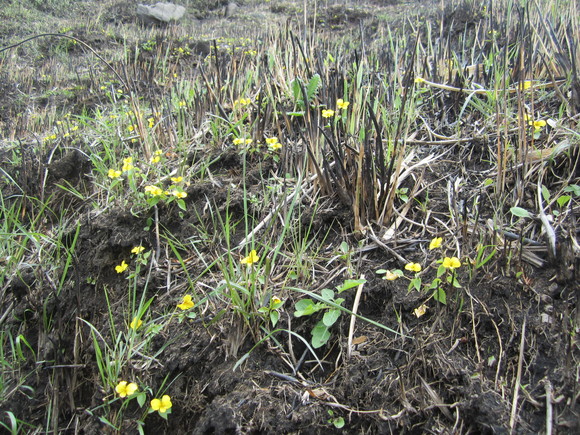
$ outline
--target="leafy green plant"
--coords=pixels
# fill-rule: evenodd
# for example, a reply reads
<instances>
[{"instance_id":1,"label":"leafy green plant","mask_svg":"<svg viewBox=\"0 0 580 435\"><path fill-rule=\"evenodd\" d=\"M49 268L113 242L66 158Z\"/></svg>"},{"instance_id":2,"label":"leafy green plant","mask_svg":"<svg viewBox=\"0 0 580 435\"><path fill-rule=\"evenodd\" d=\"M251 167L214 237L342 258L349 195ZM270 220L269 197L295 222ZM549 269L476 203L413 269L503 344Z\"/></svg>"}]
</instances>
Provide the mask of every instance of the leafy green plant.
<instances>
[{"instance_id":1,"label":"leafy green plant","mask_svg":"<svg viewBox=\"0 0 580 435\"><path fill-rule=\"evenodd\" d=\"M328 423L333 425L336 429L341 429L345 426L345 422L343 417L341 416L335 416L335 415L334 411L329 409L328 411L327 411L330 418L328 419Z\"/></svg>"},{"instance_id":2,"label":"leafy green plant","mask_svg":"<svg viewBox=\"0 0 580 435\"><path fill-rule=\"evenodd\" d=\"M290 84L294 101L295 107L294 111L287 113L291 116L304 116L307 107L312 104L314 98L317 94L321 83L321 78L319 74L314 74L306 84L304 82L300 77L296 77Z\"/></svg>"},{"instance_id":3,"label":"leafy green plant","mask_svg":"<svg viewBox=\"0 0 580 435\"><path fill-rule=\"evenodd\" d=\"M321 290L320 300L316 302L309 298L305 298L296 302L294 316L297 317L310 316L324 310L323 316L314 327L311 332L312 337L311 342L314 349L319 348L326 344L330 338L330 329L336 322L343 311L341 305L344 301L344 298L339 298L335 296L335 291L330 289ZM346 280L342 285L335 287L338 294L357 286L366 282L363 278L358 280Z\"/></svg>"},{"instance_id":4,"label":"leafy green plant","mask_svg":"<svg viewBox=\"0 0 580 435\"><path fill-rule=\"evenodd\" d=\"M439 265L437 269L436 276L431 282L427 284L423 282L422 274L424 273L422 266L418 263L413 262L406 264L404 268L406 271L414 273L413 278L406 277L403 271L399 269L391 270L379 269L375 273L384 275L383 279L390 280L394 280L403 277L409 280L408 290L424 291L428 292L432 291L431 297L442 304L447 304L447 289L451 287L458 288L462 288L456 277L456 270L462 265L460 260L456 257L448 257L446 256L436 261ZM444 241L440 236L432 239L429 246L429 250L439 249ZM483 261L487 262L493 257L493 253Z\"/></svg>"}]
</instances>

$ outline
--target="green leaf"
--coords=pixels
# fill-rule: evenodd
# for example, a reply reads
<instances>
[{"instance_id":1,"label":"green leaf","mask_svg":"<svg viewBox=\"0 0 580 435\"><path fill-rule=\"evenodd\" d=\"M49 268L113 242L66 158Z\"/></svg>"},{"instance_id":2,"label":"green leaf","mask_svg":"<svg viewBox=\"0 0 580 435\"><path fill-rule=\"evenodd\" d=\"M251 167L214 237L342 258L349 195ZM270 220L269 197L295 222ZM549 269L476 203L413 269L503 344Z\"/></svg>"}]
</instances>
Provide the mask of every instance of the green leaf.
<instances>
[{"instance_id":1,"label":"green leaf","mask_svg":"<svg viewBox=\"0 0 580 435\"><path fill-rule=\"evenodd\" d=\"M308 102L310 102L318 92L319 86L321 82L321 79L319 74L315 74L310 80L307 87L306 91L307 93Z\"/></svg>"},{"instance_id":2,"label":"green leaf","mask_svg":"<svg viewBox=\"0 0 580 435\"><path fill-rule=\"evenodd\" d=\"M332 420L334 421L332 422L335 427L339 429L343 428L345 424L345 422L343 417L338 417Z\"/></svg>"},{"instance_id":3,"label":"green leaf","mask_svg":"<svg viewBox=\"0 0 580 435\"><path fill-rule=\"evenodd\" d=\"M140 407L143 407L146 401L146 393L144 392L140 392L136 394L136 398L138 403Z\"/></svg>"},{"instance_id":4,"label":"green leaf","mask_svg":"<svg viewBox=\"0 0 580 435\"><path fill-rule=\"evenodd\" d=\"M447 278L448 283L450 283L453 287L457 288L461 288L461 286L457 279L455 275L452 275Z\"/></svg>"},{"instance_id":5,"label":"green leaf","mask_svg":"<svg viewBox=\"0 0 580 435\"><path fill-rule=\"evenodd\" d=\"M516 216L523 218L529 218L530 216L529 212L526 210L522 208L518 207L511 207L510 210L511 213Z\"/></svg>"},{"instance_id":6,"label":"green leaf","mask_svg":"<svg viewBox=\"0 0 580 435\"><path fill-rule=\"evenodd\" d=\"M544 201L549 202L550 197L550 193L546 186L544 185L542 185L541 190L542 196L544 200Z\"/></svg>"},{"instance_id":7,"label":"green leaf","mask_svg":"<svg viewBox=\"0 0 580 435\"><path fill-rule=\"evenodd\" d=\"M418 291L420 291L422 281L420 277L418 277L410 280L409 286L409 290L413 289L413 288L417 290Z\"/></svg>"},{"instance_id":8,"label":"green leaf","mask_svg":"<svg viewBox=\"0 0 580 435\"><path fill-rule=\"evenodd\" d=\"M327 343L330 337L330 332L328 328L321 321L312 329L312 341L311 341L313 348L317 349L321 347Z\"/></svg>"},{"instance_id":9,"label":"green leaf","mask_svg":"<svg viewBox=\"0 0 580 435\"><path fill-rule=\"evenodd\" d=\"M441 281L441 279L439 278L435 278L430 285L427 290L431 290L436 288L440 285Z\"/></svg>"},{"instance_id":10,"label":"green leaf","mask_svg":"<svg viewBox=\"0 0 580 435\"><path fill-rule=\"evenodd\" d=\"M323 300L328 301L333 301L334 299L334 291L329 289L323 289L321 292L321 296Z\"/></svg>"},{"instance_id":11,"label":"green leaf","mask_svg":"<svg viewBox=\"0 0 580 435\"><path fill-rule=\"evenodd\" d=\"M564 192L573 192L575 196L580 196L580 186L575 184L574 185L570 185L563 189Z\"/></svg>"},{"instance_id":12,"label":"green leaf","mask_svg":"<svg viewBox=\"0 0 580 435\"><path fill-rule=\"evenodd\" d=\"M445 305L446 305L446 293L444 289L441 288L437 288L433 294L433 298L437 301Z\"/></svg>"},{"instance_id":13,"label":"green leaf","mask_svg":"<svg viewBox=\"0 0 580 435\"><path fill-rule=\"evenodd\" d=\"M295 102L299 105L301 104L304 105L302 98L301 82L299 78L297 77L291 82L291 86Z\"/></svg>"},{"instance_id":14,"label":"green leaf","mask_svg":"<svg viewBox=\"0 0 580 435\"><path fill-rule=\"evenodd\" d=\"M342 298L338 298L333 301L333 302L338 305L341 305L344 301L346 299ZM340 308L342 308L341 306Z\"/></svg>"},{"instance_id":15,"label":"green leaf","mask_svg":"<svg viewBox=\"0 0 580 435\"><path fill-rule=\"evenodd\" d=\"M299 117L303 117L305 113L304 111L295 111L291 112L287 112L286 115L288 116Z\"/></svg>"},{"instance_id":16,"label":"green leaf","mask_svg":"<svg viewBox=\"0 0 580 435\"><path fill-rule=\"evenodd\" d=\"M563 195L559 197L558 196L557 201L559 207L563 207L572 199L571 196L567 195Z\"/></svg>"},{"instance_id":17,"label":"green leaf","mask_svg":"<svg viewBox=\"0 0 580 435\"><path fill-rule=\"evenodd\" d=\"M302 299L295 304L295 312L293 316L298 317L311 315L319 310L311 299Z\"/></svg>"},{"instance_id":18,"label":"green leaf","mask_svg":"<svg viewBox=\"0 0 580 435\"><path fill-rule=\"evenodd\" d=\"M356 287L367 282L366 281L365 279L352 280L348 279L341 285L336 287L337 291L340 293L351 288Z\"/></svg>"},{"instance_id":19,"label":"green leaf","mask_svg":"<svg viewBox=\"0 0 580 435\"><path fill-rule=\"evenodd\" d=\"M331 309L325 313L322 320L323 324L327 327L331 327L338 319L340 317L341 311L337 309Z\"/></svg>"},{"instance_id":20,"label":"green leaf","mask_svg":"<svg viewBox=\"0 0 580 435\"><path fill-rule=\"evenodd\" d=\"M270 320L272 324L273 327L275 327L279 319L279 312L274 310L270 312Z\"/></svg>"}]
</instances>

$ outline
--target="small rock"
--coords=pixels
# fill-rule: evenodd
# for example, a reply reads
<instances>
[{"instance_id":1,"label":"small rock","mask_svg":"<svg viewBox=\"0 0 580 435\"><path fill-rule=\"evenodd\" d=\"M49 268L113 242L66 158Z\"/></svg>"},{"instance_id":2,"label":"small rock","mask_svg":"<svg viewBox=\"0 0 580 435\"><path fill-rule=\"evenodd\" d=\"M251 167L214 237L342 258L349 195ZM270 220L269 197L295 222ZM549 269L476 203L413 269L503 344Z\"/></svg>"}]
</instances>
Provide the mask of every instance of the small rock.
<instances>
[{"instance_id":1,"label":"small rock","mask_svg":"<svg viewBox=\"0 0 580 435\"><path fill-rule=\"evenodd\" d=\"M239 6L234 2L229 2L225 8L224 13L224 17L228 18L232 16L238 8Z\"/></svg>"},{"instance_id":2,"label":"small rock","mask_svg":"<svg viewBox=\"0 0 580 435\"><path fill-rule=\"evenodd\" d=\"M171 3L159 2L151 6L140 4L137 5L137 16L145 22L150 23L168 23L172 21L176 21L182 18L185 12L185 7Z\"/></svg>"}]
</instances>

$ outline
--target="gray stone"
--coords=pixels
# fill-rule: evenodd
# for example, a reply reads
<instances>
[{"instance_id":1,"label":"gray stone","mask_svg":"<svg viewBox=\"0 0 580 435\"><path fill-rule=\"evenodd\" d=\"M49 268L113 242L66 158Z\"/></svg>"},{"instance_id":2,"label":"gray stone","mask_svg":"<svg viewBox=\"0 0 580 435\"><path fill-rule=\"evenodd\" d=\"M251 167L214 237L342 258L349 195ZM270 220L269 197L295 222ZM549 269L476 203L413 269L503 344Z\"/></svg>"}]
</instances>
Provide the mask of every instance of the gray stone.
<instances>
[{"instance_id":1,"label":"gray stone","mask_svg":"<svg viewBox=\"0 0 580 435\"><path fill-rule=\"evenodd\" d=\"M225 8L224 12L224 16L227 18L231 17L239 7L237 3L233 2L229 2Z\"/></svg>"},{"instance_id":2,"label":"gray stone","mask_svg":"<svg viewBox=\"0 0 580 435\"><path fill-rule=\"evenodd\" d=\"M137 5L137 16L146 22L153 23L167 23L171 21L176 21L183 17L185 10L184 6L168 3L159 2L151 6L140 4Z\"/></svg>"}]
</instances>

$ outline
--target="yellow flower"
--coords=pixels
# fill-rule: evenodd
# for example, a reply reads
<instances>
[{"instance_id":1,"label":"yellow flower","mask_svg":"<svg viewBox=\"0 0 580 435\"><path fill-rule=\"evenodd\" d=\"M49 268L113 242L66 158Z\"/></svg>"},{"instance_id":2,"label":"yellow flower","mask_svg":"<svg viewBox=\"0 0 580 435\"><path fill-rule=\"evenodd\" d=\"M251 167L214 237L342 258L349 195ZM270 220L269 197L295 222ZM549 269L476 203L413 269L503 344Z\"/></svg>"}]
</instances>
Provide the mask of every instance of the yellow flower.
<instances>
[{"instance_id":1,"label":"yellow flower","mask_svg":"<svg viewBox=\"0 0 580 435\"><path fill-rule=\"evenodd\" d=\"M338 99L336 103L337 108L340 109L347 109L350 103L348 102L346 102L342 99Z\"/></svg>"},{"instance_id":2,"label":"yellow flower","mask_svg":"<svg viewBox=\"0 0 580 435\"><path fill-rule=\"evenodd\" d=\"M150 160L151 163L156 163L160 161L162 152L161 150L156 150Z\"/></svg>"},{"instance_id":3,"label":"yellow flower","mask_svg":"<svg viewBox=\"0 0 580 435\"><path fill-rule=\"evenodd\" d=\"M394 273L389 270L389 271L386 272L383 278L383 279L392 281L397 279L399 276L398 274Z\"/></svg>"},{"instance_id":4,"label":"yellow flower","mask_svg":"<svg viewBox=\"0 0 580 435\"><path fill-rule=\"evenodd\" d=\"M529 89L532 85L532 82L528 80L521 83L520 84L520 88L521 90L525 90Z\"/></svg>"},{"instance_id":5,"label":"yellow flower","mask_svg":"<svg viewBox=\"0 0 580 435\"><path fill-rule=\"evenodd\" d=\"M546 126L546 121L544 120L536 120L538 121L533 121L533 125L536 131L538 131L542 129L542 128Z\"/></svg>"},{"instance_id":6,"label":"yellow flower","mask_svg":"<svg viewBox=\"0 0 580 435\"><path fill-rule=\"evenodd\" d=\"M282 146L279 142L273 144L269 144L269 148L274 151L278 150L282 148Z\"/></svg>"},{"instance_id":7,"label":"yellow flower","mask_svg":"<svg viewBox=\"0 0 580 435\"><path fill-rule=\"evenodd\" d=\"M128 157L128 158L123 159L123 163L122 170L124 172L131 171L129 170L134 169L134 165L132 163L133 160L132 157Z\"/></svg>"},{"instance_id":8,"label":"yellow flower","mask_svg":"<svg viewBox=\"0 0 580 435\"><path fill-rule=\"evenodd\" d=\"M143 322L142 320L137 318L138 317L134 317L129 325L131 329L136 330L141 326Z\"/></svg>"},{"instance_id":9,"label":"yellow flower","mask_svg":"<svg viewBox=\"0 0 580 435\"><path fill-rule=\"evenodd\" d=\"M120 381L115 388L116 391L122 399L123 398L129 396L130 396L135 393L138 389L138 388L137 384L133 383L127 383L127 381Z\"/></svg>"},{"instance_id":10,"label":"yellow flower","mask_svg":"<svg viewBox=\"0 0 580 435\"><path fill-rule=\"evenodd\" d=\"M163 190L160 188L156 186L152 185L149 185L144 187L144 189L146 193L148 193L153 196L158 196L163 194Z\"/></svg>"},{"instance_id":11,"label":"yellow flower","mask_svg":"<svg viewBox=\"0 0 580 435\"><path fill-rule=\"evenodd\" d=\"M115 269L117 273L121 273L125 271L128 267L128 264L123 260L121 264L116 266Z\"/></svg>"},{"instance_id":12,"label":"yellow flower","mask_svg":"<svg viewBox=\"0 0 580 435\"><path fill-rule=\"evenodd\" d=\"M443 260L442 264L444 268L448 268L453 269L460 268L461 264L460 260L456 257L445 257Z\"/></svg>"},{"instance_id":13,"label":"yellow flower","mask_svg":"<svg viewBox=\"0 0 580 435\"><path fill-rule=\"evenodd\" d=\"M419 307L415 309L414 310L414 315L418 318L424 315L425 314L428 307L424 304Z\"/></svg>"},{"instance_id":14,"label":"yellow flower","mask_svg":"<svg viewBox=\"0 0 580 435\"><path fill-rule=\"evenodd\" d=\"M179 199L183 199L183 198L187 197L187 193L182 191L174 190L170 192L172 193L171 194Z\"/></svg>"},{"instance_id":15,"label":"yellow flower","mask_svg":"<svg viewBox=\"0 0 580 435\"><path fill-rule=\"evenodd\" d=\"M164 413L173 406L169 395L163 395L161 399L156 398L152 399L150 403L151 407L154 411L158 411L160 413Z\"/></svg>"},{"instance_id":16,"label":"yellow flower","mask_svg":"<svg viewBox=\"0 0 580 435\"><path fill-rule=\"evenodd\" d=\"M273 304L278 304L282 302L277 296L273 296L271 300Z\"/></svg>"},{"instance_id":17,"label":"yellow flower","mask_svg":"<svg viewBox=\"0 0 580 435\"><path fill-rule=\"evenodd\" d=\"M129 132L133 132L135 130L136 126L132 125L129 125L127 128Z\"/></svg>"},{"instance_id":18,"label":"yellow flower","mask_svg":"<svg viewBox=\"0 0 580 435\"><path fill-rule=\"evenodd\" d=\"M416 82L414 83L418 83L417 84L425 82L425 79L421 77L416 77L414 81Z\"/></svg>"},{"instance_id":19,"label":"yellow flower","mask_svg":"<svg viewBox=\"0 0 580 435\"><path fill-rule=\"evenodd\" d=\"M113 179L121 176L122 172L114 169L109 169L108 173L108 177Z\"/></svg>"},{"instance_id":20,"label":"yellow flower","mask_svg":"<svg viewBox=\"0 0 580 435\"><path fill-rule=\"evenodd\" d=\"M242 98L238 100L235 100L234 102L234 106L239 104L239 105L243 106L247 106L247 105L251 104L251 99L246 99Z\"/></svg>"},{"instance_id":21,"label":"yellow flower","mask_svg":"<svg viewBox=\"0 0 580 435\"><path fill-rule=\"evenodd\" d=\"M257 254L256 250L251 250L250 254L246 257L241 260L241 263L244 264L250 265L259 261L259 257Z\"/></svg>"},{"instance_id":22,"label":"yellow flower","mask_svg":"<svg viewBox=\"0 0 580 435\"><path fill-rule=\"evenodd\" d=\"M441 245L443 240L442 237L436 237L432 239L429 246L429 250L431 250L439 248Z\"/></svg>"},{"instance_id":23,"label":"yellow flower","mask_svg":"<svg viewBox=\"0 0 580 435\"><path fill-rule=\"evenodd\" d=\"M179 107L184 107L186 106L186 102L184 101L179 101Z\"/></svg>"},{"instance_id":24,"label":"yellow flower","mask_svg":"<svg viewBox=\"0 0 580 435\"><path fill-rule=\"evenodd\" d=\"M135 246L131 251L131 253L135 254L139 254L144 251L145 248L142 246Z\"/></svg>"},{"instance_id":25,"label":"yellow flower","mask_svg":"<svg viewBox=\"0 0 580 435\"><path fill-rule=\"evenodd\" d=\"M278 143L278 141L277 137L269 137L271 138L266 138L266 144L270 145L274 145L274 144Z\"/></svg>"},{"instance_id":26,"label":"yellow flower","mask_svg":"<svg viewBox=\"0 0 580 435\"><path fill-rule=\"evenodd\" d=\"M236 145L242 145L244 142L245 141L241 138L236 138L233 140L233 144Z\"/></svg>"},{"instance_id":27,"label":"yellow flower","mask_svg":"<svg viewBox=\"0 0 580 435\"><path fill-rule=\"evenodd\" d=\"M421 265L417 263L408 263L405 267L406 270L416 272L420 272L421 270Z\"/></svg>"},{"instance_id":28,"label":"yellow flower","mask_svg":"<svg viewBox=\"0 0 580 435\"><path fill-rule=\"evenodd\" d=\"M192 296L188 294L186 295L184 295L183 298L182 303L177 305L177 309L178 308L182 310L187 310L194 307L194 303L192 300Z\"/></svg>"},{"instance_id":29,"label":"yellow flower","mask_svg":"<svg viewBox=\"0 0 580 435\"><path fill-rule=\"evenodd\" d=\"M326 109L322 110L322 117L326 118L330 118L334 116L334 111L330 109Z\"/></svg>"},{"instance_id":30,"label":"yellow flower","mask_svg":"<svg viewBox=\"0 0 580 435\"><path fill-rule=\"evenodd\" d=\"M178 183L182 181L183 179L183 177L179 176L177 177L171 177L171 181L174 183Z\"/></svg>"},{"instance_id":31,"label":"yellow flower","mask_svg":"<svg viewBox=\"0 0 580 435\"><path fill-rule=\"evenodd\" d=\"M248 145L252 143L254 141L251 139L246 139L245 142L246 145Z\"/></svg>"},{"instance_id":32,"label":"yellow flower","mask_svg":"<svg viewBox=\"0 0 580 435\"><path fill-rule=\"evenodd\" d=\"M155 119L151 117L151 118L146 119L148 120L148 124L149 128L153 128L153 127L155 123Z\"/></svg>"}]
</instances>

